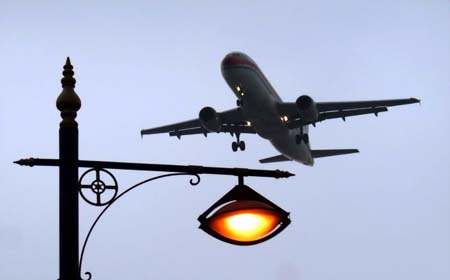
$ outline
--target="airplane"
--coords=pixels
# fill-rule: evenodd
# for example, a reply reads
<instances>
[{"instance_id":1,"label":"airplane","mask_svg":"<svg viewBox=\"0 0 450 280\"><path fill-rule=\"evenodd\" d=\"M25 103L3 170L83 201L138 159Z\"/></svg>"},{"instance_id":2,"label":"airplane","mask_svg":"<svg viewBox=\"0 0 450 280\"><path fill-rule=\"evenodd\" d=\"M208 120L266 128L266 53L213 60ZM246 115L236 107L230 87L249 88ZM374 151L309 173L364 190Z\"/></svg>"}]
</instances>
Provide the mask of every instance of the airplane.
<instances>
[{"instance_id":1,"label":"airplane","mask_svg":"<svg viewBox=\"0 0 450 280\"><path fill-rule=\"evenodd\" d=\"M239 52L233 52L226 55L222 61L221 66L222 76L237 98L236 108L218 113L211 107L205 107L200 110L198 118L159 127L141 130L141 136L149 134L167 133L180 139L180 136L202 134L206 137L210 133L228 133L237 138L232 143L232 150L235 152L239 150L244 151L246 147L245 142L239 139L241 134L256 134L269 141L280 154L272 157L261 159L260 163L267 163L287 161L294 161L309 166L313 166L315 158L357 153L358 149L342 149L314 150L310 148L309 133L309 126L325 120L339 118L345 121L347 117L368 114L378 115L379 113L388 111L388 107L421 102L416 98L360 101L338 102L317 102L307 95L300 95L295 102L283 102L280 97L254 61L246 54Z\"/></svg>"}]
</instances>

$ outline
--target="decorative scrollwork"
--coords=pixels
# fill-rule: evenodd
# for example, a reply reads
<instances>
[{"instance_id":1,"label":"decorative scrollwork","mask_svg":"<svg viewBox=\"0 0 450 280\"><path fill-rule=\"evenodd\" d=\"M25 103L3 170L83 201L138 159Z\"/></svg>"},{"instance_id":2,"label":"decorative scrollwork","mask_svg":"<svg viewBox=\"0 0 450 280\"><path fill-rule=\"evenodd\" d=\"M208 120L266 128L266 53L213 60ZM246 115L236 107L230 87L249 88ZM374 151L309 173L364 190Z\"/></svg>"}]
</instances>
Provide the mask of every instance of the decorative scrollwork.
<instances>
[{"instance_id":1,"label":"decorative scrollwork","mask_svg":"<svg viewBox=\"0 0 450 280\"><path fill-rule=\"evenodd\" d=\"M109 204L116 198L118 191L118 186L117 181L113 174L107 170L99 168L93 168L88 170L80 177L79 182L79 192L82 198L88 203L95 206L104 206ZM90 196L91 198L93 193L96 199L93 201L89 199L89 195L84 191L88 189L92 192ZM105 195L108 190L112 191L110 195L105 199ZM95 171L95 178L90 178L90 177ZM107 179L101 179L104 173ZM109 180L109 184L104 182L108 182Z\"/></svg>"},{"instance_id":2,"label":"decorative scrollwork","mask_svg":"<svg viewBox=\"0 0 450 280\"><path fill-rule=\"evenodd\" d=\"M90 280L92 278L92 274L90 272L86 272L84 273L87 277L88 278L83 278L80 274L80 278L83 280Z\"/></svg>"},{"instance_id":3,"label":"decorative scrollwork","mask_svg":"<svg viewBox=\"0 0 450 280\"><path fill-rule=\"evenodd\" d=\"M199 174L187 173L173 173L161 175L147 179L136 184L130 187L118 195L116 197L117 191L117 182L112 174L106 170L102 169L90 169L83 174L80 179L80 193L84 200L93 205L107 205L100 213L94 221L89 230L84 241L80 256L79 266L79 270L80 278L84 280L90 280L92 278L92 274L88 272L83 273L87 276L87 279L84 279L82 275L81 275L83 259L86 247L90 236L93 230L100 219L107 210L118 200L127 193L132 190L146 183L156 180L168 177L184 175L191 176L195 177L189 180L190 185L195 186L199 184L201 180ZM100 172L103 171L110 175L113 179L116 187L114 197L107 202L103 204L99 204L97 198L97 203L88 200L82 195L81 189L90 188L96 195L99 194L92 189L96 188L100 188L97 186L100 185ZM89 185L82 185L81 182L84 176L89 172L96 170L96 179ZM97 185L94 185L94 182L97 182Z\"/></svg>"},{"instance_id":4,"label":"decorative scrollwork","mask_svg":"<svg viewBox=\"0 0 450 280\"><path fill-rule=\"evenodd\" d=\"M195 177L193 178L191 178L189 182L192 186L195 186L199 184L201 180L200 176L197 174L192 174L191 175Z\"/></svg>"}]
</instances>

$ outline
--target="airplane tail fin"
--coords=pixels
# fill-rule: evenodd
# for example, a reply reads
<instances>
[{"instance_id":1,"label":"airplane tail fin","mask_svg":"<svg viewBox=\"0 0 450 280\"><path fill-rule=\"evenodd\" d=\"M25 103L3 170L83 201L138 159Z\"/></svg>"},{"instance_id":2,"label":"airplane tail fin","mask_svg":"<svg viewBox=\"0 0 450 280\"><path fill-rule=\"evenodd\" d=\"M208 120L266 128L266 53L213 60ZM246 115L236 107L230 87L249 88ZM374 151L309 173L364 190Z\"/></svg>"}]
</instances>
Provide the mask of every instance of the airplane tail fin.
<instances>
[{"instance_id":1,"label":"airplane tail fin","mask_svg":"<svg viewBox=\"0 0 450 280\"><path fill-rule=\"evenodd\" d=\"M328 150L311 150L312 157L315 158L328 157L332 156L348 154L355 153L359 153L359 150L357 149L330 149Z\"/></svg>"},{"instance_id":2,"label":"airplane tail fin","mask_svg":"<svg viewBox=\"0 0 450 280\"><path fill-rule=\"evenodd\" d=\"M280 155L275 156L267 158L265 158L258 161L261 163L268 163L277 162L288 161L292 161L286 157L285 156L280 154Z\"/></svg>"}]
</instances>

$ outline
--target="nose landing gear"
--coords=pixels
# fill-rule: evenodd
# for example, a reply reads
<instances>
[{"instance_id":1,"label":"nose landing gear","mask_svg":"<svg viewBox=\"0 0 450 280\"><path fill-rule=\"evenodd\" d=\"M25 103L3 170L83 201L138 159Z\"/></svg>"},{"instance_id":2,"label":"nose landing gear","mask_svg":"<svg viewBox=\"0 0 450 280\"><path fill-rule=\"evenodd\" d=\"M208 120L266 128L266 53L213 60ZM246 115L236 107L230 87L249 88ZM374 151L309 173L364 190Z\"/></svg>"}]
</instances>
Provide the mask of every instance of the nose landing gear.
<instances>
[{"instance_id":1,"label":"nose landing gear","mask_svg":"<svg viewBox=\"0 0 450 280\"><path fill-rule=\"evenodd\" d=\"M244 141L240 141L240 135L238 134L236 134L237 141L233 141L232 144L232 148L233 152L236 152L239 148L242 151L244 151L246 147L245 143Z\"/></svg>"},{"instance_id":2,"label":"nose landing gear","mask_svg":"<svg viewBox=\"0 0 450 280\"><path fill-rule=\"evenodd\" d=\"M300 134L295 135L295 140L296 144L301 144L303 142L306 144L310 143L309 142L309 138L307 133L306 135L303 131L303 127L301 127L300 130Z\"/></svg>"},{"instance_id":3,"label":"nose landing gear","mask_svg":"<svg viewBox=\"0 0 450 280\"><path fill-rule=\"evenodd\" d=\"M309 139L308 134L298 134L296 135L295 136L295 140L296 144L301 144L303 141L306 145L307 144L309 143Z\"/></svg>"}]
</instances>

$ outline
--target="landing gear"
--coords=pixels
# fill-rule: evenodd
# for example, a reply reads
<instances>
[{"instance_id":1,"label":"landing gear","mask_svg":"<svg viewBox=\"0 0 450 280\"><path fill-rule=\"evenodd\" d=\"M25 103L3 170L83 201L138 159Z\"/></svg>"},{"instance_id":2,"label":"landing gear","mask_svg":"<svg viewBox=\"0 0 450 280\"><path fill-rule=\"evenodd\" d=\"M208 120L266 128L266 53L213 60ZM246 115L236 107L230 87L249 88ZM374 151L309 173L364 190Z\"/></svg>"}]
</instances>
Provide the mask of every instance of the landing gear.
<instances>
[{"instance_id":1,"label":"landing gear","mask_svg":"<svg viewBox=\"0 0 450 280\"><path fill-rule=\"evenodd\" d=\"M245 143L244 141L240 141L239 136L241 135L237 134L236 135L237 141L233 141L232 144L232 148L233 152L236 152L239 148L242 151L244 151L246 147Z\"/></svg>"},{"instance_id":2,"label":"landing gear","mask_svg":"<svg viewBox=\"0 0 450 280\"><path fill-rule=\"evenodd\" d=\"M233 141L232 144L232 148L233 152L236 152L239 148L241 151L245 151L246 147L246 145L244 141L238 141L240 142Z\"/></svg>"},{"instance_id":3,"label":"landing gear","mask_svg":"<svg viewBox=\"0 0 450 280\"><path fill-rule=\"evenodd\" d=\"M306 145L307 144L309 143L309 139L308 134L298 134L296 135L295 136L295 140L296 144L301 144L303 141Z\"/></svg>"},{"instance_id":4,"label":"landing gear","mask_svg":"<svg viewBox=\"0 0 450 280\"><path fill-rule=\"evenodd\" d=\"M243 106L243 101L239 99L237 99L236 102L237 107L239 107Z\"/></svg>"},{"instance_id":5,"label":"landing gear","mask_svg":"<svg viewBox=\"0 0 450 280\"><path fill-rule=\"evenodd\" d=\"M300 130L300 134L295 135L295 140L296 144L302 144L300 143L305 142L305 144L308 144L309 142L309 138L307 133L306 135L303 131L303 127L301 127Z\"/></svg>"}]
</instances>

